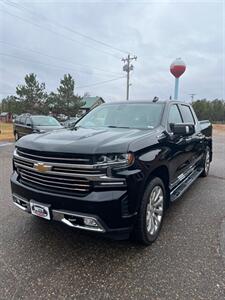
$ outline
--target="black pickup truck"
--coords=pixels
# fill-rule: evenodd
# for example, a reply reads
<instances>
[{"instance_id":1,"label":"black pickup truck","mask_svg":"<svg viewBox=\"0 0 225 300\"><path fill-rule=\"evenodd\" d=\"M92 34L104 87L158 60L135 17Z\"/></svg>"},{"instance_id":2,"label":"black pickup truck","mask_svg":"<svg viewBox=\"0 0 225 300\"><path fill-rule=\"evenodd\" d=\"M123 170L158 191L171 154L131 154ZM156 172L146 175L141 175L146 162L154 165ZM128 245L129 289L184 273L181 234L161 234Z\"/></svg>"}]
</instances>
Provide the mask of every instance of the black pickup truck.
<instances>
[{"instance_id":1,"label":"black pickup truck","mask_svg":"<svg viewBox=\"0 0 225 300\"><path fill-rule=\"evenodd\" d=\"M37 216L50 220L56 220L75 228L97 232L116 238L127 238L131 236L148 245L154 241L159 234L166 208L172 202L178 199L199 176L207 176L212 158L212 125L207 121L199 122L191 106L182 102L167 101L163 102L143 102L131 101L104 104L96 108L83 117L73 128L48 133L28 135L20 139L16 144L13 160L13 173L11 177L12 194L14 203L23 210Z\"/></svg>"}]
</instances>

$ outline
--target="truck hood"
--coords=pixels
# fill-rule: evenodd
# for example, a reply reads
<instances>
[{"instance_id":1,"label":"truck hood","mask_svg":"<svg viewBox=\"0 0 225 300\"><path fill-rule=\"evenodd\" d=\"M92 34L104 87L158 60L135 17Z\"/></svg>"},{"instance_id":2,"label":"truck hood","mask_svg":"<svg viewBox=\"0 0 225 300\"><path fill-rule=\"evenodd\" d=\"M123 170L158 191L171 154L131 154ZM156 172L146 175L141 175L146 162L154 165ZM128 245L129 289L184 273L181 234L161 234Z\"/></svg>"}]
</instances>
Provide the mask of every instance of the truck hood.
<instances>
[{"instance_id":1,"label":"truck hood","mask_svg":"<svg viewBox=\"0 0 225 300\"><path fill-rule=\"evenodd\" d=\"M51 152L58 152L84 154L118 153L125 153L133 150L129 147L131 143L141 139L148 140L149 145L149 138L153 135L155 135L154 130L125 129L119 128L94 129L78 128L74 130L65 129L41 134L32 134L22 137L16 144L16 146L33 150Z\"/></svg>"},{"instance_id":2,"label":"truck hood","mask_svg":"<svg viewBox=\"0 0 225 300\"><path fill-rule=\"evenodd\" d=\"M56 126L34 126L34 131L35 129L45 132L47 132L60 129L63 129L64 127L60 125Z\"/></svg>"}]
</instances>

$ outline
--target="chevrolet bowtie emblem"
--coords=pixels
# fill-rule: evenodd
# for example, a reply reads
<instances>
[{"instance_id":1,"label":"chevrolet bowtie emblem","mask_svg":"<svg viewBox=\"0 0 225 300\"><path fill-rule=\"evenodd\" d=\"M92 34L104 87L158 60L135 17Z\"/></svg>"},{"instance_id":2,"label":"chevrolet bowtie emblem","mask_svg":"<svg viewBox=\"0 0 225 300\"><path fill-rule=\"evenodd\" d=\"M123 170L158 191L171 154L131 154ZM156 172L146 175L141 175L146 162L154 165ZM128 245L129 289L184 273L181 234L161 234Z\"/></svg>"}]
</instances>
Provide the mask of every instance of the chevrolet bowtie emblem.
<instances>
[{"instance_id":1,"label":"chevrolet bowtie emblem","mask_svg":"<svg viewBox=\"0 0 225 300\"><path fill-rule=\"evenodd\" d=\"M52 167L48 165L46 165L43 163L35 163L34 165L34 169L39 172L42 173L46 172L47 171L51 170Z\"/></svg>"}]
</instances>

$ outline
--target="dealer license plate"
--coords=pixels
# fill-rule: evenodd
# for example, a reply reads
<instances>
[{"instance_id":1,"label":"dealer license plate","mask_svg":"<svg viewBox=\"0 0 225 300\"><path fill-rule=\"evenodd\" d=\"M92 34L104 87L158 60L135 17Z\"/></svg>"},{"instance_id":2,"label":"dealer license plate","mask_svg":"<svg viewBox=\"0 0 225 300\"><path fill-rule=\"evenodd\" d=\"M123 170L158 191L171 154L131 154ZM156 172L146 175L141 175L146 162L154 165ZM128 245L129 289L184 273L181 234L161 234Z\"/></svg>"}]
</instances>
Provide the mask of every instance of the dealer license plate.
<instances>
[{"instance_id":1,"label":"dealer license plate","mask_svg":"<svg viewBox=\"0 0 225 300\"><path fill-rule=\"evenodd\" d=\"M44 204L31 200L30 203L31 213L36 216L49 220L51 219L50 212L50 205Z\"/></svg>"}]
</instances>

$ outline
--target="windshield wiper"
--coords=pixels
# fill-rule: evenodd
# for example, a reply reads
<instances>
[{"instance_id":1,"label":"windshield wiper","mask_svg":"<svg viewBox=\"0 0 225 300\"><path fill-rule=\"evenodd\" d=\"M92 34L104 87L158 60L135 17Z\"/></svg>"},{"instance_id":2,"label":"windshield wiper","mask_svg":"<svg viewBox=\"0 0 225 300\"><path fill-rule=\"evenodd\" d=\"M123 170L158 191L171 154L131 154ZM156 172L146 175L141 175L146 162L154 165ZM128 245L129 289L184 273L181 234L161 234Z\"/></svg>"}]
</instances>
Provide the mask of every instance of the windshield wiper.
<instances>
[{"instance_id":1,"label":"windshield wiper","mask_svg":"<svg viewBox=\"0 0 225 300\"><path fill-rule=\"evenodd\" d=\"M111 128L120 128L131 129L131 127L121 126L110 125L106 127Z\"/></svg>"}]
</instances>

